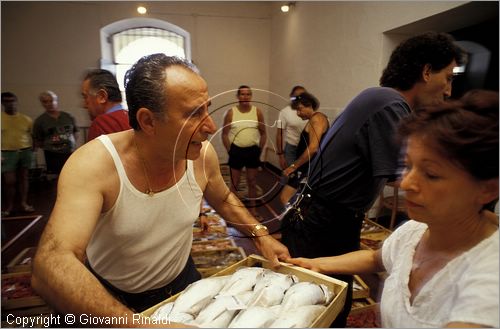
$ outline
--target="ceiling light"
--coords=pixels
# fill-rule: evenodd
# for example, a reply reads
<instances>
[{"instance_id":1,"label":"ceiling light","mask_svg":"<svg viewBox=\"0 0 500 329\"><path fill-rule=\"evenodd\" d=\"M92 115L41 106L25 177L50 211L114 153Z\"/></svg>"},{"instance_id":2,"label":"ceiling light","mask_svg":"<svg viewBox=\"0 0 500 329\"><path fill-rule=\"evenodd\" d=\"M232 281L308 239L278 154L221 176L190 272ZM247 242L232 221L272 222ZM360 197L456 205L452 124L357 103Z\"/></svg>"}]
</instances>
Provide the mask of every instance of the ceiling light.
<instances>
[{"instance_id":1,"label":"ceiling light","mask_svg":"<svg viewBox=\"0 0 500 329\"><path fill-rule=\"evenodd\" d=\"M289 2L281 6L281 11L285 13L290 11L293 6L295 6L295 2Z\"/></svg>"},{"instance_id":2,"label":"ceiling light","mask_svg":"<svg viewBox=\"0 0 500 329\"><path fill-rule=\"evenodd\" d=\"M137 7L137 12L142 15L146 13L147 11L147 10L144 6L141 6Z\"/></svg>"}]
</instances>

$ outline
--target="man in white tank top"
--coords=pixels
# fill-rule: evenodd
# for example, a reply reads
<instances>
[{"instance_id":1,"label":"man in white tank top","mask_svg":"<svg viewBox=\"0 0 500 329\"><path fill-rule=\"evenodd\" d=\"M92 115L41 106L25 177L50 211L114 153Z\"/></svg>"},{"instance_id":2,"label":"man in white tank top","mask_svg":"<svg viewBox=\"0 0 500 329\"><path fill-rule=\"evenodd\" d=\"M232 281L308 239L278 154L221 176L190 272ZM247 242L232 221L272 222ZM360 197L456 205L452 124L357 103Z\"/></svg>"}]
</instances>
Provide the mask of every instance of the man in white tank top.
<instances>
[{"instance_id":1,"label":"man in white tank top","mask_svg":"<svg viewBox=\"0 0 500 329\"><path fill-rule=\"evenodd\" d=\"M59 180L57 201L41 239L33 266L32 285L39 295L59 312L74 315L85 314L104 319L122 319L118 326L141 326L134 315L180 291L199 277L190 257L192 225L198 216L202 196L226 219L231 219L231 224L251 237L262 254L275 264L290 257L287 248L269 235L266 227L255 220L225 184L221 175L217 155L207 139L217 128L208 113L210 102L206 83L193 65L183 60L161 54L154 54L140 59L126 74L126 91L131 129L99 137L80 147L70 158L63 169ZM60 323L65 328L73 323Z\"/></svg>"},{"instance_id":2,"label":"man in white tank top","mask_svg":"<svg viewBox=\"0 0 500 329\"><path fill-rule=\"evenodd\" d=\"M222 140L225 147L229 154L229 158L228 163L230 168L231 180L230 188L232 192L236 194L238 186L240 182L241 172L244 166L246 169L246 174L248 190L249 210L255 216L257 216L257 211L255 205L257 183L256 178L260 164L260 156L266 141L266 131L264 121L264 116L261 110L251 104L252 94L251 88L245 85L238 87L237 96L239 103L238 105L228 110L225 115L222 133Z\"/></svg>"}]
</instances>

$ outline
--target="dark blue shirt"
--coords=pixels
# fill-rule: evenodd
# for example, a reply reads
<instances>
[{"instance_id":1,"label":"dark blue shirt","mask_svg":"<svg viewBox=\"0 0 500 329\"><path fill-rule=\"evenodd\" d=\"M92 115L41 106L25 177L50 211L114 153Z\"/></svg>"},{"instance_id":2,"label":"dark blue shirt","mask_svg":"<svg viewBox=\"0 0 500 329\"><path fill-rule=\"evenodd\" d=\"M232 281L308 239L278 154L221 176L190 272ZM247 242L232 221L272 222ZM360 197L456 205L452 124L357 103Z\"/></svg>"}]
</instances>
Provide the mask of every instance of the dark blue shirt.
<instances>
[{"instance_id":1,"label":"dark blue shirt","mask_svg":"<svg viewBox=\"0 0 500 329\"><path fill-rule=\"evenodd\" d=\"M352 100L342 112L327 132L310 167L309 184L315 194L328 203L342 205L352 210L365 211L369 209L379 194L387 178L391 178L397 175L399 165L398 160L400 147L395 140L395 134L399 121L404 117L410 114L410 108L403 96L393 88L375 87L364 90Z\"/></svg>"}]
</instances>

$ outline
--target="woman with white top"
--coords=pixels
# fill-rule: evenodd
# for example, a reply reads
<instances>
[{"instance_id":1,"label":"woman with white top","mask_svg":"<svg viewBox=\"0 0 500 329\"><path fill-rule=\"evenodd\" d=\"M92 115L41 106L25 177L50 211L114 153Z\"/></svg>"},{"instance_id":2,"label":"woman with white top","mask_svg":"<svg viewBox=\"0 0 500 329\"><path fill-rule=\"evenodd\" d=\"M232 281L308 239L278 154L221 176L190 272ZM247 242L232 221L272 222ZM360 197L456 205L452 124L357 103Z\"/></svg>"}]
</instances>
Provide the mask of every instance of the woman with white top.
<instances>
[{"instance_id":1,"label":"woman with white top","mask_svg":"<svg viewBox=\"0 0 500 329\"><path fill-rule=\"evenodd\" d=\"M287 260L291 263L324 273L348 274L387 271L388 276L385 281L381 299L382 327L458 327L499 326L499 246L498 217L492 210L498 198L499 148L498 140L499 124L498 92L476 90L468 93L460 100L417 111L405 120L399 128L400 135L406 140L406 167L400 185L406 194L408 214L412 219L401 226L387 239L380 250L362 250L338 256L311 259L299 258Z\"/></svg>"}]
</instances>

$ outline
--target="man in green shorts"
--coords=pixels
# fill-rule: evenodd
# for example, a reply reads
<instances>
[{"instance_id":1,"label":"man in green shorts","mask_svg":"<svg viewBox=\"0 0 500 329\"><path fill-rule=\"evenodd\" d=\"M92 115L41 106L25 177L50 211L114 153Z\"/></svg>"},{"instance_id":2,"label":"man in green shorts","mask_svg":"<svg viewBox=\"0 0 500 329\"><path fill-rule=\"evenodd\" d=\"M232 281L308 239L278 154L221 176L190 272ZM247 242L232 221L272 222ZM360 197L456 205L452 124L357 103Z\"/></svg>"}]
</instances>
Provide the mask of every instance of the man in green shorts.
<instances>
[{"instance_id":1,"label":"man in green shorts","mask_svg":"<svg viewBox=\"0 0 500 329\"><path fill-rule=\"evenodd\" d=\"M10 216L13 210L16 193L16 185L18 185L19 192L21 200L21 210L25 212L34 212L33 207L27 203L28 188L29 188L28 174L31 167L33 158L32 143L32 130L33 122L31 118L17 111L17 96L10 92L3 92L1 95L1 103L4 109L1 115L2 124L1 137L1 148L2 166L1 170L5 186L5 204L1 214L4 217Z\"/></svg>"}]
</instances>

